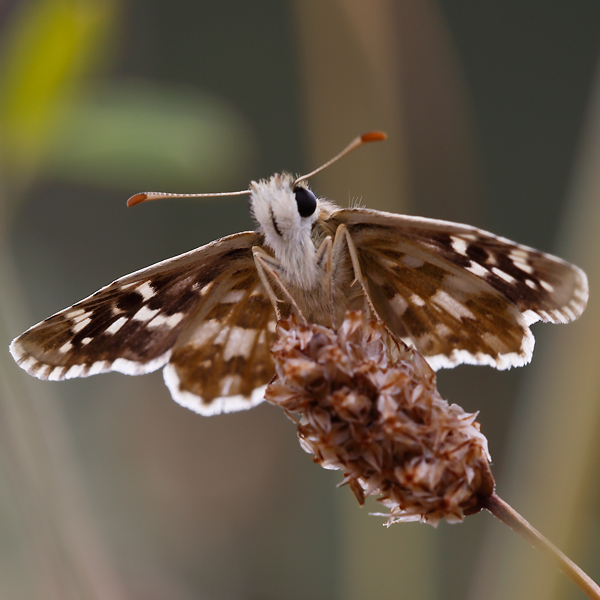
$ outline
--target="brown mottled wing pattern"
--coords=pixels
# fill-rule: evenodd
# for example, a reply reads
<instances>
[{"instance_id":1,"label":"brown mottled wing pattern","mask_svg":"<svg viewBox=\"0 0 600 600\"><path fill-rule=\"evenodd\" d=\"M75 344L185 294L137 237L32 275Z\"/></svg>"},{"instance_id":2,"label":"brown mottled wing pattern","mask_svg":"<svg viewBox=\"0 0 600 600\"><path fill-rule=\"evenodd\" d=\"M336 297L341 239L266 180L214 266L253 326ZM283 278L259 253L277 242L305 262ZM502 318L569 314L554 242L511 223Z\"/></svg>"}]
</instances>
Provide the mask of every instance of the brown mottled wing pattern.
<instances>
[{"instance_id":1,"label":"brown mottled wing pattern","mask_svg":"<svg viewBox=\"0 0 600 600\"><path fill-rule=\"evenodd\" d=\"M274 374L274 365L270 351L275 339L276 316L270 301L257 275L256 269L253 264L245 270L238 272L234 284L211 295L211 302L204 307L177 342L164 373L165 380L175 400L184 406L202 414L208 415L250 408L264 399L264 387Z\"/></svg>"},{"instance_id":2,"label":"brown mottled wing pattern","mask_svg":"<svg viewBox=\"0 0 600 600\"><path fill-rule=\"evenodd\" d=\"M452 367L460 363L487 364L502 369L523 365L530 361L534 342L529 326L536 321L566 323L580 316L586 305L588 294L587 278L581 270L559 259L467 225L360 209L348 209L336 212L328 219L333 226L346 225L358 252L362 271L366 278L370 295L376 309L392 331L415 346L428 360L433 368Z\"/></svg>"},{"instance_id":3,"label":"brown mottled wing pattern","mask_svg":"<svg viewBox=\"0 0 600 600\"><path fill-rule=\"evenodd\" d=\"M179 343L180 336L187 340L192 333L203 326L202 319L222 319L226 327L243 326L250 318L231 300L246 289L257 298L262 298L251 247L262 244L262 236L254 232L243 232L218 240L200 248L123 277L69 308L58 313L31 328L13 341L10 348L14 358L28 373L42 379L59 380L112 371L135 375L151 372L176 359L178 367L185 364L185 342ZM269 355L257 343L254 348L260 353L250 366L229 361L228 366L215 367L212 371L216 377L228 374L233 375L238 367L249 377L250 384L242 389L220 387L223 394L253 396L249 385L259 386L266 383L272 374L272 363ZM258 300L242 302L248 312L256 305L260 313L256 324L265 321L266 303ZM203 378L209 397L214 398L215 383ZM201 395L202 391L196 384L193 393Z\"/></svg>"}]
</instances>

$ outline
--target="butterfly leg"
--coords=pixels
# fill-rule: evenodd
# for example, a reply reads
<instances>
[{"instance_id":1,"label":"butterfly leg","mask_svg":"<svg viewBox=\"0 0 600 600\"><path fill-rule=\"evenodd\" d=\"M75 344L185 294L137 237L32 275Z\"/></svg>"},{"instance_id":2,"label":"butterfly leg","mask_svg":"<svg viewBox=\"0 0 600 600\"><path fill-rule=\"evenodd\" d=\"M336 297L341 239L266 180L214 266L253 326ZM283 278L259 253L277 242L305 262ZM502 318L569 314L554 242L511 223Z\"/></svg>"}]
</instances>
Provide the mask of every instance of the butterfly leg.
<instances>
[{"instance_id":1,"label":"butterfly leg","mask_svg":"<svg viewBox=\"0 0 600 600\"><path fill-rule=\"evenodd\" d=\"M327 236L316 251L316 261L318 266L324 269L327 275L327 279L329 300L329 304L331 323L332 328L335 330L336 326L334 311L333 292L333 273L332 264L333 242L331 236Z\"/></svg>"},{"instance_id":2,"label":"butterfly leg","mask_svg":"<svg viewBox=\"0 0 600 600\"><path fill-rule=\"evenodd\" d=\"M366 282L361 269L357 251L351 236L345 225L341 224L336 231L332 252L334 257L340 252L345 244L348 251L351 261L354 274L354 280L351 285L354 285L357 281L360 285L364 296L367 316L370 318L375 317L378 321L383 322L376 310L372 302L366 286Z\"/></svg>"},{"instance_id":3,"label":"butterfly leg","mask_svg":"<svg viewBox=\"0 0 600 600\"><path fill-rule=\"evenodd\" d=\"M307 321L294 299L283 283L278 273L280 266L279 261L267 253L261 247L255 246L252 249L257 271L271 301L278 320L282 317L278 306L279 300L269 280L269 276L275 282L295 311L306 325Z\"/></svg>"}]
</instances>

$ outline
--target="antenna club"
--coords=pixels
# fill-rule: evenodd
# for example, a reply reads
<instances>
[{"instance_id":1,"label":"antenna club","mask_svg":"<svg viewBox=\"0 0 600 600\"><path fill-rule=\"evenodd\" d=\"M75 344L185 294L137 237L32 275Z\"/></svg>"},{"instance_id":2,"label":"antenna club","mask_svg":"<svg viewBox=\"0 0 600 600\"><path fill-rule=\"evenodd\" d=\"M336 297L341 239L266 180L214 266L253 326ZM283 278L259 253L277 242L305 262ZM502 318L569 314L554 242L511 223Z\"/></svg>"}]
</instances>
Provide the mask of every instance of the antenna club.
<instances>
[{"instance_id":1,"label":"antenna club","mask_svg":"<svg viewBox=\"0 0 600 600\"><path fill-rule=\"evenodd\" d=\"M139 193L130 197L127 201L127 205L128 207L132 207L147 200L149 196L145 193Z\"/></svg>"},{"instance_id":2,"label":"antenna club","mask_svg":"<svg viewBox=\"0 0 600 600\"><path fill-rule=\"evenodd\" d=\"M361 142L365 143L377 141L383 141L387 139L387 133L380 131L374 131L366 133L361 136Z\"/></svg>"}]
</instances>

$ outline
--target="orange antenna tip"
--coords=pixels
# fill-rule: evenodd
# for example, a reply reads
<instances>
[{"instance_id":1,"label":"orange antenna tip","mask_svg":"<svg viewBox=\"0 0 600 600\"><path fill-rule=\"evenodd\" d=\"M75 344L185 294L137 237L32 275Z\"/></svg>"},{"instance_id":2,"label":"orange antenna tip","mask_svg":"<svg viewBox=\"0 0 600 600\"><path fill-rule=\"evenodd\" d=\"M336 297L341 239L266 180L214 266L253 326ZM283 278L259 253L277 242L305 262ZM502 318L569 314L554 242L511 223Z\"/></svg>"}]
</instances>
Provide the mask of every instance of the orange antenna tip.
<instances>
[{"instance_id":1,"label":"orange antenna tip","mask_svg":"<svg viewBox=\"0 0 600 600\"><path fill-rule=\"evenodd\" d=\"M128 207L132 207L147 200L148 198L147 194L145 193L139 193L130 197L127 201L127 205Z\"/></svg>"},{"instance_id":2,"label":"orange antenna tip","mask_svg":"<svg viewBox=\"0 0 600 600\"><path fill-rule=\"evenodd\" d=\"M365 143L376 141L382 141L388 138L384 132L378 131L372 131L364 134L356 138L338 154L318 168L307 174L297 178L295 181L295 185L301 181L305 180L311 177L326 168Z\"/></svg>"},{"instance_id":3,"label":"orange antenna tip","mask_svg":"<svg viewBox=\"0 0 600 600\"><path fill-rule=\"evenodd\" d=\"M387 133L380 131L372 131L374 132L369 132L362 135L360 139L364 143L378 141L383 141L387 139Z\"/></svg>"}]
</instances>

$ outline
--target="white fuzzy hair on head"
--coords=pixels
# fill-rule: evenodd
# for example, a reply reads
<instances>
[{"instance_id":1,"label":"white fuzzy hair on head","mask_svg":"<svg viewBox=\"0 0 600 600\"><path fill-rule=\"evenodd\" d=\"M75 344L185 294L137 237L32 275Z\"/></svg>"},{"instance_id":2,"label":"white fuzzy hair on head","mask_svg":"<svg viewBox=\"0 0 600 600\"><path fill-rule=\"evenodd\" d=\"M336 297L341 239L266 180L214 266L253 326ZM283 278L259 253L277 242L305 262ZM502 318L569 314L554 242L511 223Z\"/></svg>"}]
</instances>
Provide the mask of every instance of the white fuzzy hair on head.
<instances>
[{"instance_id":1,"label":"white fuzzy hair on head","mask_svg":"<svg viewBox=\"0 0 600 600\"><path fill-rule=\"evenodd\" d=\"M311 239L312 226L319 213L318 207L311 216L304 217L300 216L294 192L295 178L288 173L274 175L267 180L253 181L250 185L250 211L264 234L266 243L274 252L276 257L288 272L296 273L299 279L310 288L315 283L314 262L315 246ZM309 189L303 181L299 186Z\"/></svg>"}]
</instances>

